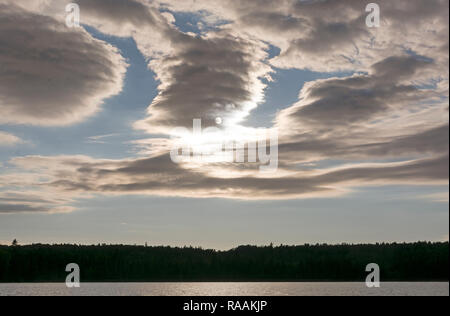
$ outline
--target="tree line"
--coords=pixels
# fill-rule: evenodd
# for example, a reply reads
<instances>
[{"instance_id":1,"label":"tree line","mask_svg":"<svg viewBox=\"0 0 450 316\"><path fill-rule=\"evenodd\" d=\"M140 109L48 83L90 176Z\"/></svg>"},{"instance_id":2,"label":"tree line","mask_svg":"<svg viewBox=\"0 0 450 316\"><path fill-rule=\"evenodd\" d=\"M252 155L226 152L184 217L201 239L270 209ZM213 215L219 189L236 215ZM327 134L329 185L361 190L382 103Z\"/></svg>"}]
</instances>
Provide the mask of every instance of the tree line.
<instances>
[{"instance_id":1,"label":"tree line","mask_svg":"<svg viewBox=\"0 0 450 316\"><path fill-rule=\"evenodd\" d=\"M243 246L227 251L219 251L188 247L183 248L111 245L84 246L78 245L43 245L39 244L24 246L0 246L0 282L64 282L67 275L64 268L70 263L75 263L80 266L82 282L106 282L209 281L364 281L367 275L365 268L370 262L380 265L382 281L449 281L449 243L420 243L389 244L337 245L269 246L263 247Z\"/></svg>"}]
</instances>

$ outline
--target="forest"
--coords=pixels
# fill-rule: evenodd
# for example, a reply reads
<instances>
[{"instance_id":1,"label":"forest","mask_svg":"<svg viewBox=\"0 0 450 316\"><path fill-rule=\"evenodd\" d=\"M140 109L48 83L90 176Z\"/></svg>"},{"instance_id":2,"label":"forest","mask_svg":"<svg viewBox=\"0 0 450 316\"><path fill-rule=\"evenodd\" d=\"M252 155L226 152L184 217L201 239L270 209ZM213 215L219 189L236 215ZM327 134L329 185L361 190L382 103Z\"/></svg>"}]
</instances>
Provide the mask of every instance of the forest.
<instances>
[{"instance_id":1,"label":"forest","mask_svg":"<svg viewBox=\"0 0 450 316\"><path fill-rule=\"evenodd\" d=\"M430 243L424 242L401 244L393 243L389 244L339 245L267 246L263 247L243 246L227 251L219 251L188 247L183 248L115 245L95 245L91 246L73 245L43 245L39 244L20 246L16 242L10 246L0 246L0 282L64 282L68 273L64 270L69 263L77 263L81 269L81 282L164 282L249 281L365 281L367 275L366 266L371 263L380 265L382 281L449 281L449 243Z\"/></svg>"}]
</instances>

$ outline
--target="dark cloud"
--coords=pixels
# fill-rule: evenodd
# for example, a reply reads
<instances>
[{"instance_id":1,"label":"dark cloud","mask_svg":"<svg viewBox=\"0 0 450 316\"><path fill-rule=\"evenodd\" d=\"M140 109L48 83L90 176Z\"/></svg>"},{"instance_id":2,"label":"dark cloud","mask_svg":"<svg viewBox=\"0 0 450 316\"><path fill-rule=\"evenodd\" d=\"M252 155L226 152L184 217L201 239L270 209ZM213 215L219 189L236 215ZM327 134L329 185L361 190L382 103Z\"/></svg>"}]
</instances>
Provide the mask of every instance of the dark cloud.
<instances>
[{"instance_id":1,"label":"dark cloud","mask_svg":"<svg viewBox=\"0 0 450 316\"><path fill-rule=\"evenodd\" d=\"M276 12L259 12L254 10L243 16L239 19L248 26L259 26L270 21L270 25L267 25L268 28L281 32L294 31L298 31L299 28L307 26L308 21L305 19L283 14Z\"/></svg>"},{"instance_id":2,"label":"dark cloud","mask_svg":"<svg viewBox=\"0 0 450 316\"><path fill-rule=\"evenodd\" d=\"M57 162L59 167L46 173L54 180L49 182L41 183L41 186L68 193L107 194L140 194L193 197L215 197L239 199L276 199L299 198L311 196L324 196L338 194L335 188L339 185L340 189L373 185L426 183L435 184L443 184L448 178L448 153L433 158L395 163L351 165L342 168L318 170L310 172L304 172L297 170L288 164L281 164L290 169L290 175L267 178L251 176L220 177L208 175L207 171L202 169L187 169L172 163L168 154L148 159L140 159L132 161L117 161L110 164L108 168L103 168L101 163L80 160L75 164L66 159ZM22 166L33 165L36 161L37 157L25 157L14 161ZM50 161L55 161L55 158L38 157L41 162ZM221 168L219 163L215 169Z\"/></svg>"},{"instance_id":3,"label":"dark cloud","mask_svg":"<svg viewBox=\"0 0 450 316\"><path fill-rule=\"evenodd\" d=\"M0 214L5 214L28 213L67 213L72 211L75 209L72 207L67 207L61 206L57 204L39 205L15 203L9 204L0 204Z\"/></svg>"},{"instance_id":4,"label":"dark cloud","mask_svg":"<svg viewBox=\"0 0 450 316\"><path fill-rule=\"evenodd\" d=\"M443 184L448 180L449 168L449 156L447 155L434 158L403 163L370 167L359 167L348 168L324 174L316 179L319 183L337 183L350 182L369 185L372 182L376 182L380 181L384 184L397 183L406 183L410 180L409 184L418 184L429 181Z\"/></svg>"},{"instance_id":5,"label":"dark cloud","mask_svg":"<svg viewBox=\"0 0 450 316\"><path fill-rule=\"evenodd\" d=\"M449 151L449 125L443 125L421 133L399 137L394 137L385 142L366 144L348 150L347 152L359 152L364 154L369 157L384 157L388 156L393 157L400 157L413 154L442 154Z\"/></svg>"},{"instance_id":6,"label":"dark cloud","mask_svg":"<svg viewBox=\"0 0 450 316\"><path fill-rule=\"evenodd\" d=\"M161 24L161 17L157 15L156 11L152 10L141 1L127 0L77 0L77 4L82 8L84 14L88 15L89 19L95 19L95 18L108 21L110 23L117 23L121 25L130 24L134 26L145 25L149 25L158 28L164 27Z\"/></svg>"},{"instance_id":7,"label":"dark cloud","mask_svg":"<svg viewBox=\"0 0 450 316\"><path fill-rule=\"evenodd\" d=\"M5 213L3 214L12 213L32 213L49 212L49 209L38 207L34 207L29 205L19 204L0 204L0 213Z\"/></svg>"},{"instance_id":8,"label":"dark cloud","mask_svg":"<svg viewBox=\"0 0 450 316\"><path fill-rule=\"evenodd\" d=\"M94 39L82 29L70 29L62 22L49 17L28 12L12 4L0 4L0 114L0 122L42 125L63 125L77 122L96 112L104 99L120 92L122 87L122 78L125 71L125 63L116 49L105 43Z\"/></svg>"},{"instance_id":9,"label":"dark cloud","mask_svg":"<svg viewBox=\"0 0 450 316\"><path fill-rule=\"evenodd\" d=\"M325 138L320 138L320 135L308 134L293 138L292 140L281 143L279 147L280 159L287 166L291 165L296 162L304 162L310 160L317 161L334 159L335 160L345 160L349 162L353 160L375 160L398 159L407 159L412 156L417 157L425 155L442 155L449 152L449 127L448 124L422 132L409 134L402 136L380 137L375 141L363 138L355 144L351 142L356 140L356 135L350 135L346 137L332 136Z\"/></svg>"},{"instance_id":10,"label":"dark cloud","mask_svg":"<svg viewBox=\"0 0 450 316\"><path fill-rule=\"evenodd\" d=\"M377 63L372 66L374 77L378 80L380 84L387 84L392 82L396 82L405 79L410 79L420 70L432 66L434 61L421 56L391 56Z\"/></svg>"},{"instance_id":11,"label":"dark cloud","mask_svg":"<svg viewBox=\"0 0 450 316\"><path fill-rule=\"evenodd\" d=\"M308 54L323 55L327 55L334 51L339 51L344 45L348 46L355 45L354 39L364 36L368 37L369 35L367 28L363 23L364 17L360 17L350 22L343 22L329 23L322 21L316 21L311 27L312 30L305 38L293 40L290 47L285 53L287 55L293 54L292 50L303 52Z\"/></svg>"},{"instance_id":12,"label":"dark cloud","mask_svg":"<svg viewBox=\"0 0 450 316\"><path fill-rule=\"evenodd\" d=\"M372 68L372 73L367 75L357 75L341 79L334 79L320 80L305 87L301 95L302 99L299 104L284 111L281 116L285 114L295 122L312 125L318 128L338 127L348 129L352 124L366 122L383 112L410 102L416 102L429 96L429 93L421 91L414 85L403 84L401 80L406 79L412 80L415 73L420 69L429 66L431 62L409 56L394 56L375 64Z\"/></svg>"},{"instance_id":13,"label":"dark cloud","mask_svg":"<svg viewBox=\"0 0 450 316\"><path fill-rule=\"evenodd\" d=\"M266 56L261 47L247 40L234 37L224 32L219 32L209 37L195 37L180 33L172 34L174 53L158 61L162 67L157 72L162 82L159 94L148 110L149 118L138 125L154 133L159 132L170 133L170 129L177 127L192 127L194 119L201 119L204 127L214 125L216 116L225 119L236 119L235 115L239 113L244 118L259 100L264 86L258 78L271 70L261 60Z\"/></svg>"}]
</instances>

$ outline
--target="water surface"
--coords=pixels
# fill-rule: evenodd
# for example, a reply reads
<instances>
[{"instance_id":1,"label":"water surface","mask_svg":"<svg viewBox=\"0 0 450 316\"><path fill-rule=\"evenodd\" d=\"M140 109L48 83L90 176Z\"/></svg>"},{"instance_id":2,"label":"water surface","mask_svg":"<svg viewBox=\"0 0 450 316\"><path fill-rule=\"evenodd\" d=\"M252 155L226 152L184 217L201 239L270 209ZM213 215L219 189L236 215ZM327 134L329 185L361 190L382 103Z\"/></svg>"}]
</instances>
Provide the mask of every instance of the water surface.
<instances>
[{"instance_id":1,"label":"water surface","mask_svg":"<svg viewBox=\"0 0 450 316\"><path fill-rule=\"evenodd\" d=\"M92 296L213 296L449 296L449 283L383 283L379 289L368 289L364 283L83 283L79 289L69 289L63 284L34 283L36 284L28 284L0 284L0 296Z\"/></svg>"}]
</instances>

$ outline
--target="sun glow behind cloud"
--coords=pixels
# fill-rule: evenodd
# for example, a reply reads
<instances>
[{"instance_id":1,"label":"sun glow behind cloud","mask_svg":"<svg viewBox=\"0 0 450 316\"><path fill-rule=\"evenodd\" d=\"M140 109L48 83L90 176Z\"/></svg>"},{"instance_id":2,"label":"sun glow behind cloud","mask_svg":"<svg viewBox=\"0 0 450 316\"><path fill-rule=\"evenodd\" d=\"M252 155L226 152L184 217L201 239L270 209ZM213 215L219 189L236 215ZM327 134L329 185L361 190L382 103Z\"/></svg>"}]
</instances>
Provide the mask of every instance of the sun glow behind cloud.
<instances>
[{"instance_id":1,"label":"sun glow behind cloud","mask_svg":"<svg viewBox=\"0 0 450 316\"><path fill-rule=\"evenodd\" d=\"M127 159L115 160L70 155L11 157L2 177L3 198L10 210L53 211L67 207L80 196L93 194L118 195L136 194L201 198L216 197L232 199L297 199L343 195L360 186L407 185L440 185L448 181L448 16L448 2L411 0L399 6L390 1L380 1L384 16L381 29L369 29L365 24L365 10L360 1L285 1L276 4L272 1L205 1L174 0L166 2L137 0L80 0L84 25L102 34L132 38L158 80L157 95L139 119L129 123L142 138L127 141L136 147ZM40 58L21 64L28 79L39 67L42 77L28 82L18 75L5 83L22 82L21 91L10 88L0 90L0 106L5 124L68 125L83 121L101 111L103 102L122 91L126 62L117 49L107 42L93 38L85 29L67 30L64 25L64 13L56 9L69 1L41 1L38 6L26 1L19 4L8 0L0 0L4 40L14 48L0 53L9 70L17 70L21 44L24 51L37 51ZM325 79L312 80L300 88L298 101L277 112L272 126L266 129L244 126L244 122L265 99L266 87L273 83L271 75L281 69L307 69L326 74ZM248 148L250 143L269 142L271 133L277 131L277 172L262 175L260 168L264 164L251 158L249 152L239 153L239 148ZM42 189L48 194L63 194L68 198L43 205L27 201L11 200L10 179L20 175L35 180L16 187L31 195ZM33 42L13 41L6 30L13 28L7 21L17 15L24 20L19 31L43 39ZM177 18L182 14L196 14L206 28L198 28L198 33L184 31ZM80 44L70 53L53 42L44 42L52 33ZM171 149L188 148L188 159L177 164L170 159ZM91 136L87 142L103 145L103 136ZM201 119L202 133L196 133L193 123ZM71 80L78 84L65 85L66 67ZM46 56L47 46L53 47L56 56ZM275 46L280 52L273 57L267 52ZM236 144L231 151L223 151L230 142ZM326 166L329 160L339 161L337 166ZM192 153L210 153L191 158ZM36 81L43 87L35 92ZM37 19L43 22L34 28Z\"/></svg>"}]
</instances>

